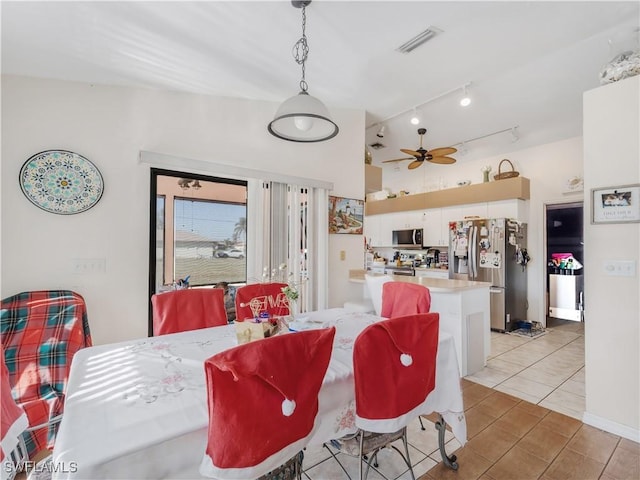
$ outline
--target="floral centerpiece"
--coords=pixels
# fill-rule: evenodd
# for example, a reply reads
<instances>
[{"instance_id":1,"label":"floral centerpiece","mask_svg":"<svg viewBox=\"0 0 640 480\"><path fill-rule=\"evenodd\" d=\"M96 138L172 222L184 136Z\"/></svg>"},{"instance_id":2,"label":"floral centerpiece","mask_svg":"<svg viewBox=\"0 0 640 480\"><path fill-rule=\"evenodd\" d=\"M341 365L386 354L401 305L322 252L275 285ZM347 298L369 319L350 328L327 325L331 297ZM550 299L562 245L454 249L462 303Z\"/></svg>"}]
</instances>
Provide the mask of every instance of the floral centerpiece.
<instances>
[{"instance_id":1,"label":"floral centerpiece","mask_svg":"<svg viewBox=\"0 0 640 480\"><path fill-rule=\"evenodd\" d=\"M299 292L297 286L293 281L293 274L289 274L289 280L286 286L282 287L282 291L286 297L289 305L290 314L293 316L295 312L295 308L296 302L299 297Z\"/></svg>"}]
</instances>

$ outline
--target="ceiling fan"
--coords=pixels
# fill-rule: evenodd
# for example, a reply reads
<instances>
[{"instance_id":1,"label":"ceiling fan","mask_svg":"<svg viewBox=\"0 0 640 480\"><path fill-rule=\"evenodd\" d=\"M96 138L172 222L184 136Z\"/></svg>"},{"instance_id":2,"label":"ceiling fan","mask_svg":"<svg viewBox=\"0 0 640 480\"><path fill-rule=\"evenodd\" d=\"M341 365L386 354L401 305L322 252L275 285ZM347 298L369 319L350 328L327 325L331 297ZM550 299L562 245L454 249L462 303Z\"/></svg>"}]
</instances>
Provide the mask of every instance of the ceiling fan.
<instances>
[{"instance_id":1,"label":"ceiling fan","mask_svg":"<svg viewBox=\"0 0 640 480\"><path fill-rule=\"evenodd\" d=\"M381 162L383 163L404 161L405 160L414 160L408 166L409 169L414 169L420 167L425 160L439 164L452 164L456 162L456 159L448 156L456 152L458 150L452 147L438 148L427 151L422 145L423 137L427 130L424 128L419 128L418 133L420 137L420 146L417 150L405 149L401 149L402 152L413 156L410 157L388 160Z\"/></svg>"}]
</instances>

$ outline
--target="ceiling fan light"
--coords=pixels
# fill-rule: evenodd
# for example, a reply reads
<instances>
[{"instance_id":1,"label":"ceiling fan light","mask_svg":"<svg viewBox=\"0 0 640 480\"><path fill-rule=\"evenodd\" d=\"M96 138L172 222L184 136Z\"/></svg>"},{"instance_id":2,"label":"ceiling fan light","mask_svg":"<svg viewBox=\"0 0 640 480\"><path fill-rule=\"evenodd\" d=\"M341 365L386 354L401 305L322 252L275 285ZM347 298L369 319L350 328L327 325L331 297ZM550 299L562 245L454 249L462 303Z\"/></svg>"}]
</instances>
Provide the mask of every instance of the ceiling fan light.
<instances>
[{"instance_id":1,"label":"ceiling fan light","mask_svg":"<svg viewBox=\"0 0 640 480\"><path fill-rule=\"evenodd\" d=\"M284 101L278 109L273 120L268 124L268 131L273 135L281 139L298 142L317 142L326 140L334 137L338 134L339 128L331 119L327 108L321 101L306 92L302 91L296 95Z\"/></svg>"}]
</instances>

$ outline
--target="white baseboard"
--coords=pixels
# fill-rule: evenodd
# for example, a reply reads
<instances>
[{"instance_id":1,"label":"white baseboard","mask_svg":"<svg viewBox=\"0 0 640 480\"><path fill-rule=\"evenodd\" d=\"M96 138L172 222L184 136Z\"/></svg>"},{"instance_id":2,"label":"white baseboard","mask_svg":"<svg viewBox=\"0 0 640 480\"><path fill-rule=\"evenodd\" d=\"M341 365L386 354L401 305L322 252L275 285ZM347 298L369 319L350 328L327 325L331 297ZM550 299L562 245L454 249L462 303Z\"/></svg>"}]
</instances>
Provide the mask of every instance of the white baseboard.
<instances>
[{"instance_id":1,"label":"white baseboard","mask_svg":"<svg viewBox=\"0 0 640 480\"><path fill-rule=\"evenodd\" d=\"M636 442L640 443L640 430L614 422L605 418L601 417L585 412L583 415L583 423Z\"/></svg>"}]
</instances>

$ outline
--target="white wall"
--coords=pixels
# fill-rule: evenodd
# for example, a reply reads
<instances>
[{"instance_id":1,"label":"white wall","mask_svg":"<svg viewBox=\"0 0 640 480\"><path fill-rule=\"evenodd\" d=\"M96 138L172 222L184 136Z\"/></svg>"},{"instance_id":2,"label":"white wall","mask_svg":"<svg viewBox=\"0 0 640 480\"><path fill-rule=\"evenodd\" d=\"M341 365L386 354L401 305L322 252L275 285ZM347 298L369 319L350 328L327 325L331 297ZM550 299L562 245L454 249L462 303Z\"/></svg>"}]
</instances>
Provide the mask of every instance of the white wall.
<instances>
[{"instance_id":1,"label":"white wall","mask_svg":"<svg viewBox=\"0 0 640 480\"><path fill-rule=\"evenodd\" d=\"M586 387L586 405L585 422L627 437L640 442L640 286L638 275L640 252L640 223L618 224L591 224L585 221L585 268L589 273L585 279L586 304L585 315ZM640 75L586 92L584 96L585 190L640 183ZM607 276L603 266L606 260L628 260L636 262L636 274L632 277ZM590 212L591 202L589 197L588 206L585 211Z\"/></svg>"},{"instance_id":2,"label":"white wall","mask_svg":"<svg viewBox=\"0 0 640 480\"><path fill-rule=\"evenodd\" d=\"M385 163L383 174L383 188L388 188L393 192L404 190L414 193L438 189L440 185L451 189L458 181L471 180L473 184L482 182L482 167L489 165L493 168L490 177L492 182L501 160L507 157L514 165L515 169L520 175L530 179L531 197L529 201L528 228L528 252L532 260L528 265L528 292L529 306L527 317L529 321L536 320L546 325L546 267L547 261L544 242L545 204L581 201L583 197L582 192L567 193L567 179L576 176L583 177L583 151L582 136L570 139L511 152L497 156L466 162L463 155L455 155L459 160L456 164L450 165L425 164L417 170L408 171L405 163L401 163L399 170ZM468 148L474 148L471 143Z\"/></svg>"},{"instance_id":3,"label":"white wall","mask_svg":"<svg viewBox=\"0 0 640 480\"><path fill-rule=\"evenodd\" d=\"M278 105L270 102L255 101L9 76L2 76L2 249L1 294L3 298L25 290L64 288L76 290L86 298L94 343L99 344L146 336L148 312L149 166L137 163L139 152L143 150L333 182L333 195L364 199L364 111L329 108L341 130L338 136L329 141L316 144L285 142L270 135L266 128ZM50 149L70 150L88 157L101 171L106 182L102 200L88 212L67 216L50 214L32 205L21 193L17 179L22 164L33 154ZM355 259L362 250L362 236L333 235L330 244L330 305L338 305L348 282L340 267ZM106 273L81 275L71 273L73 258L106 258ZM348 250L347 261L336 263L339 250Z\"/></svg>"}]
</instances>

